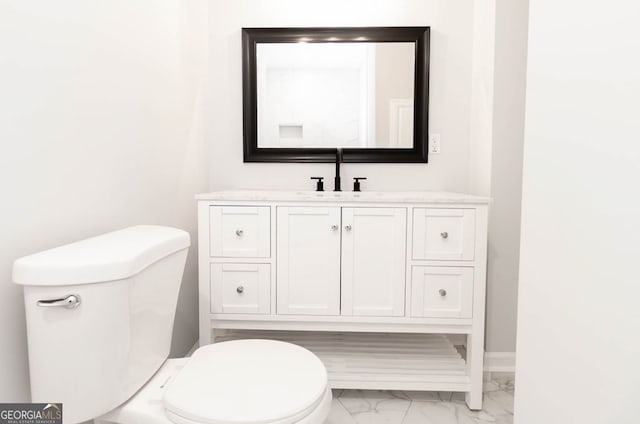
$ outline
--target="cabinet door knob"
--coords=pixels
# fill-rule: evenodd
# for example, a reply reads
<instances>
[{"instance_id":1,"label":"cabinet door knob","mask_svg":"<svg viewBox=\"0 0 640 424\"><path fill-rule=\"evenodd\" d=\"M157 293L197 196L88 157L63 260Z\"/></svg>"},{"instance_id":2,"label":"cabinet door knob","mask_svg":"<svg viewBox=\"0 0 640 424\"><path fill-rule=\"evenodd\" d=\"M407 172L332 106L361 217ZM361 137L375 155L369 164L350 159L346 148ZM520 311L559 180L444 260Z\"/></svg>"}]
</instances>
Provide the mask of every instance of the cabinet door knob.
<instances>
[{"instance_id":1,"label":"cabinet door knob","mask_svg":"<svg viewBox=\"0 0 640 424\"><path fill-rule=\"evenodd\" d=\"M441 232L440 234L443 239L447 239L448 237L448 232Z\"/></svg>"},{"instance_id":2,"label":"cabinet door knob","mask_svg":"<svg viewBox=\"0 0 640 424\"><path fill-rule=\"evenodd\" d=\"M238 236L242 236L243 234L243 230L241 229L237 229L235 232L236 235Z\"/></svg>"},{"instance_id":3,"label":"cabinet door knob","mask_svg":"<svg viewBox=\"0 0 640 424\"><path fill-rule=\"evenodd\" d=\"M343 228L347 231L351 231L352 227L351 225L347 225Z\"/></svg>"},{"instance_id":4,"label":"cabinet door knob","mask_svg":"<svg viewBox=\"0 0 640 424\"><path fill-rule=\"evenodd\" d=\"M443 297L445 297L447 295L447 291L444 289L439 289L439 295Z\"/></svg>"},{"instance_id":5,"label":"cabinet door knob","mask_svg":"<svg viewBox=\"0 0 640 424\"><path fill-rule=\"evenodd\" d=\"M242 286L238 286L236 290L238 292L236 293L242 294L244 291L244 287Z\"/></svg>"},{"instance_id":6,"label":"cabinet door knob","mask_svg":"<svg viewBox=\"0 0 640 424\"><path fill-rule=\"evenodd\" d=\"M339 227L337 226L339 225L335 225L335 224L331 226L331 230L336 231L337 231Z\"/></svg>"}]
</instances>

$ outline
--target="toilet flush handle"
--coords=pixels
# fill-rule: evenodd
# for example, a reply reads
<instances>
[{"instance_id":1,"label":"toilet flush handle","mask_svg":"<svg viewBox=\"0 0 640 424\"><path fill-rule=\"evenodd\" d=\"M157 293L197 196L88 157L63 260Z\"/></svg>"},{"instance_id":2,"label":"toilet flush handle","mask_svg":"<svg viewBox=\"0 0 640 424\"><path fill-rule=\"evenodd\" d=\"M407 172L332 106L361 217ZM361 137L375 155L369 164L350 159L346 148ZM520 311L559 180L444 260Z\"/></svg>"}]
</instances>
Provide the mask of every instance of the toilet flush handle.
<instances>
[{"instance_id":1,"label":"toilet flush handle","mask_svg":"<svg viewBox=\"0 0 640 424\"><path fill-rule=\"evenodd\" d=\"M64 307L70 309L78 307L81 303L81 299L79 295L73 294L62 298L46 300L41 300L37 301L37 306L44 307Z\"/></svg>"}]
</instances>

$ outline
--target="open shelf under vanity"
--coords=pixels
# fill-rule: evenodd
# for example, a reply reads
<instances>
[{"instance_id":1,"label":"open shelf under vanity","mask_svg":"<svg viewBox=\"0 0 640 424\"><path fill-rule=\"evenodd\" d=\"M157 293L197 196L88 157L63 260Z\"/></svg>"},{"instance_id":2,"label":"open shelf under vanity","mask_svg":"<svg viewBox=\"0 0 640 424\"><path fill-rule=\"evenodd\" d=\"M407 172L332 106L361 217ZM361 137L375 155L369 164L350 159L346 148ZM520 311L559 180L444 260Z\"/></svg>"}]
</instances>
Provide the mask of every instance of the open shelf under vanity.
<instances>
[{"instance_id":1,"label":"open shelf under vanity","mask_svg":"<svg viewBox=\"0 0 640 424\"><path fill-rule=\"evenodd\" d=\"M269 339L290 342L306 348L318 356L326 366L332 388L347 389L356 389L450 391L467 392L470 388L470 381L467 371L464 346L454 345L449 336L442 334L361 333L281 331L229 330L216 333L215 342L243 339Z\"/></svg>"}]
</instances>

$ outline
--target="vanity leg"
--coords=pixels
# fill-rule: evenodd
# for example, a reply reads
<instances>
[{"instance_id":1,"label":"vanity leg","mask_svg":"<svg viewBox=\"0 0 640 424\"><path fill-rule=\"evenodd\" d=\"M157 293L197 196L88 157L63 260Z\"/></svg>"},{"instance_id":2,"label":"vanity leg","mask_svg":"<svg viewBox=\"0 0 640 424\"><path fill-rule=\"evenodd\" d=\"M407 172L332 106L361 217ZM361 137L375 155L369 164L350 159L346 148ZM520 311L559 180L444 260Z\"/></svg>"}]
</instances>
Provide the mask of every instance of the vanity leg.
<instances>
[{"instance_id":1,"label":"vanity leg","mask_svg":"<svg viewBox=\"0 0 640 424\"><path fill-rule=\"evenodd\" d=\"M466 394L466 403L471 410L478 410L482 408L483 386L485 316L486 282L487 269L486 265L487 249L486 235L488 231L488 208L485 204L476 208L476 231L475 248L476 258L484 258L476 263L474 274L473 318L471 334L467 334L467 374L470 379L470 390Z\"/></svg>"},{"instance_id":2,"label":"vanity leg","mask_svg":"<svg viewBox=\"0 0 640 424\"><path fill-rule=\"evenodd\" d=\"M465 400L467 405L469 409L474 410L481 410L482 408L482 392L478 393L476 389L476 391L471 390L473 391L465 393Z\"/></svg>"},{"instance_id":3,"label":"vanity leg","mask_svg":"<svg viewBox=\"0 0 640 424\"><path fill-rule=\"evenodd\" d=\"M470 380L470 391L466 393L465 398L468 408L474 410L478 410L482 409L482 402L483 370L484 348L483 337L474 337L471 333L467 337L467 370Z\"/></svg>"}]
</instances>

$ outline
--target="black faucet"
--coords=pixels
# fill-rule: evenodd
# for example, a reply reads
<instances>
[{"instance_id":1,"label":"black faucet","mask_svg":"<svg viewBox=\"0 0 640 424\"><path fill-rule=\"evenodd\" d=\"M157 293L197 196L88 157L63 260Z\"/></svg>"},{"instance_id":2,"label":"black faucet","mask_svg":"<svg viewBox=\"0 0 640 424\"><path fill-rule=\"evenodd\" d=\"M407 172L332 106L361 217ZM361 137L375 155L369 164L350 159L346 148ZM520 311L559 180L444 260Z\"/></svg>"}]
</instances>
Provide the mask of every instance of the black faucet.
<instances>
[{"instance_id":1,"label":"black faucet","mask_svg":"<svg viewBox=\"0 0 640 424\"><path fill-rule=\"evenodd\" d=\"M353 190L355 192L360 192L361 190L361 185L360 181L362 180L366 180L368 178L364 177L354 177L354 181Z\"/></svg>"},{"instance_id":2,"label":"black faucet","mask_svg":"<svg viewBox=\"0 0 640 424\"><path fill-rule=\"evenodd\" d=\"M336 163L335 161L336 169L334 181L334 191L341 191L340 167L340 163L341 163L343 159L342 154L342 150L341 148L337 148L336 153Z\"/></svg>"}]
</instances>

